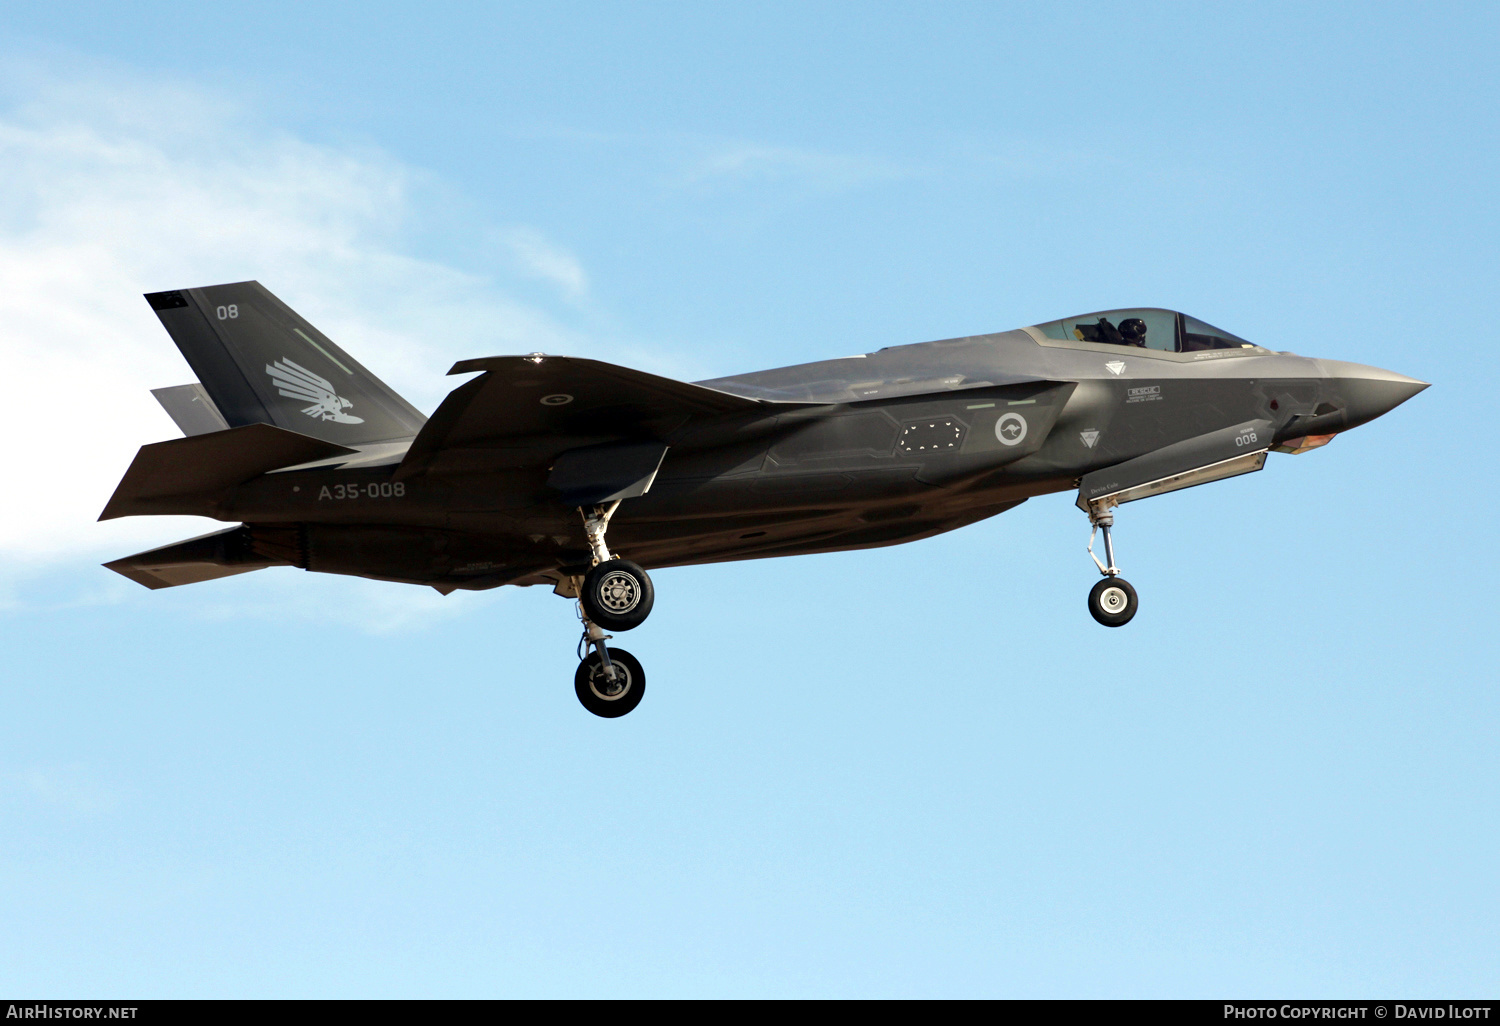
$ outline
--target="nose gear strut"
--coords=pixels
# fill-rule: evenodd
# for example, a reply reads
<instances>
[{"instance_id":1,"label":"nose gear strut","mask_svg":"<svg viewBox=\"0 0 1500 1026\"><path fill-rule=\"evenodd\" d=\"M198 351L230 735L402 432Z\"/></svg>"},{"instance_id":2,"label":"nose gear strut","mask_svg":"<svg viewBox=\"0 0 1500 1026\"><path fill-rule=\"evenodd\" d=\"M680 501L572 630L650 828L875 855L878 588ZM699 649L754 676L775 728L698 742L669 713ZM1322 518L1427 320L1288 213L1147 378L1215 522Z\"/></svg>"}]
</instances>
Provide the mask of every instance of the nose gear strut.
<instances>
[{"instance_id":1,"label":"nose gear strut","mask_svg":"<svg viewBox=\"0 0 1500 1026\"><path fill-rule=\"evenodd\" d=\"M1111 530L1114 522L1113 509L1115 505L1109 498L1091 503L1088 515L1092 528L1088 548L1088 553L1098 567L1101 574L1107 576L1118 576L1120 571L1115 564L1112 542ZM1093 550L1094 538L1102 528L1106 558L1109 566L1099 561Z\"/></svg>"},{"instance_id":2,"label":"nose gear strut","mask_svg":"<svg viewBox=\"0 0 1500 1026\"><path fill-rule=\"evenodd\" d=\"M1088 514L1092 528L1087 551L1103 577L1089 592L1088 603L1090 613L1097 622L1108 627L1119 627L1129 622L1137 611L1138 601L1135 589L1120 576L1121 570L1116 566L1111 532L1114 522L1113 509L1119 504L1112 495L1089 503ZM1095 536L1102 530L1106 562L1101 562L1094 550Z\"/></svg>"}]
</instances>

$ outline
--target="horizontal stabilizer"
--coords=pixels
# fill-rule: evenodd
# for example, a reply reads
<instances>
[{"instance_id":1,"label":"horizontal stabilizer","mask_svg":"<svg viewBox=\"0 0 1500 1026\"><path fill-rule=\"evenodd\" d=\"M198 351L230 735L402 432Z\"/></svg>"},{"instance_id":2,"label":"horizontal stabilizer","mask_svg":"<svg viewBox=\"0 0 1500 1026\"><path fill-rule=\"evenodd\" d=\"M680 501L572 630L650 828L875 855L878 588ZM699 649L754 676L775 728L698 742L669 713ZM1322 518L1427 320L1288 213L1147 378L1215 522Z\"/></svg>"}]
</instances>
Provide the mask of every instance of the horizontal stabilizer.
<instances>
[{"instance_id":1,"label":"horizontal stabilizer","mask_svg":"<svg viewBox=\"0 0 1500 1026\"><path fill-rule=\"evenodd\" d=\"M1086 474L1081 480L1076 506L1088 513L1091 503L1107 501L1117 504L1261 470L1275 429L1270 420L1255 420L1181 441L1116 465Z\"/></svg>"},{"instance_id":2,"label":"horizontal stabilizer","mask_svg":"<svg viewBox=\"0 0 1500 1026\"><path fill-rule=\"evenodd\" d=\"M548 486L559 491L564 504L571 507L593 506L646 494L653 482L668 448L665 444L653 442L591 446L563 452L555 462L547 482Z\"/></svg>"},{"instance_id":3,"label":"horizontal stabilizer","mask_svg":"<svg viewBox=\"0 0 1500 1026\"><path fill-rule=\"evenodd\" d=\"M152 590L216 579L277 565L291 565L257 555L251 550L248 534L244 527L235 527L111 561L104 566Z\"/></svg>"},{"instance_id":4,"label":"horizontal stabilizer","mask_svg":"<svg viewBox=\"0 0 1500 1026\"><path fill-rule=\"evenodd\" d=\"M194 382L190 384L153 389L152 393L177 426L189 437L226 430L230 427L201 383Z\"/></svg>"},{"instance_id":5,"label":"horizontal stabilizer","mask_svg":"<svg viewBox=\"0 0 1500 1026\"><path fill-rule=\"evenodd\" d=\"M343 446L265 424L252 425L151 444L140 449L99 519L103 520L132 515L173 514L206 515L217 493L276 469L356 451Z\"/></svg>"}]
</instances>

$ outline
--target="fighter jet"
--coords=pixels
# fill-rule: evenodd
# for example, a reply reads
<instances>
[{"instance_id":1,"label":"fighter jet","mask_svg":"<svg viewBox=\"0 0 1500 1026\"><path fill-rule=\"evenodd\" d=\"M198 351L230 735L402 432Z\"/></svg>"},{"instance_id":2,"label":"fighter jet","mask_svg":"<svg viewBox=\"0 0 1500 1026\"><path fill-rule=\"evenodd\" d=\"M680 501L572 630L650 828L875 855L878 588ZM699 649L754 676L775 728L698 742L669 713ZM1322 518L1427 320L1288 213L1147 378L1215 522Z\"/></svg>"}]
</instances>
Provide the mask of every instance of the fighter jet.
<instances>
[{"instance_id":1,"label":"fighter jet","mask_svg":"<svg viewBox=\"0 0 1500 1026\"><path fill-rule=\"evenodd\" d=\"M174 587L278 565L453 590L544 585L575 603L583 628L574 692L590 713L617 718L639 705L647 682L639 660L606 642L646 621L655 597L648 569L884 546L929 537L1005 512L1033 496L1072 489L1092 528L1087 549L1100 575L1087 600L1097 623L1120 628L1136 615L1139 597L1115 564L1114 511L1124 503L1260 470L1271 452L1301 454L1386 413L1428 384L1379 368L1273 351L1182 313L1154 308L1108 310L997 333L890 347L854 356L688 383L598 361L537 353L463 360L448 373L477 375L454 389L428 419L256 281L148 294L146 298L199 380L153 392L186 436L142 446L100 517L197 514L238 525L104 564L149 588Z\"/></svg>"}]
</instances>

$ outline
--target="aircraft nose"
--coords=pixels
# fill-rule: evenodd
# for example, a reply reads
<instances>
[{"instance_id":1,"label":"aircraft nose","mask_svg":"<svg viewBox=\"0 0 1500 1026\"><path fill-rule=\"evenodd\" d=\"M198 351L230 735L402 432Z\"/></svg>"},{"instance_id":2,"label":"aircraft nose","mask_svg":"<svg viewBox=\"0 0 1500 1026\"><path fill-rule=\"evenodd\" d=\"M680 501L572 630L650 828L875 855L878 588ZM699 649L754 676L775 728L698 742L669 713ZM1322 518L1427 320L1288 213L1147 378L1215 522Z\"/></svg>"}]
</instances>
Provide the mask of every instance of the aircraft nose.
<instances>
[{"instance_id":1,"label":"aircraft nose","mask_svg":"<svg viewBox=\"0 0 1500 1026\"><path fill-rule=\"evenodd\" d=\"M1323 360L1319 361L1330 384L1336 402L1344 407L1345 418L1344 431L1368 422L1388 412L1428 387L1428 383L1380 368L1347 362Z\"/></svg>"}]
</instances>

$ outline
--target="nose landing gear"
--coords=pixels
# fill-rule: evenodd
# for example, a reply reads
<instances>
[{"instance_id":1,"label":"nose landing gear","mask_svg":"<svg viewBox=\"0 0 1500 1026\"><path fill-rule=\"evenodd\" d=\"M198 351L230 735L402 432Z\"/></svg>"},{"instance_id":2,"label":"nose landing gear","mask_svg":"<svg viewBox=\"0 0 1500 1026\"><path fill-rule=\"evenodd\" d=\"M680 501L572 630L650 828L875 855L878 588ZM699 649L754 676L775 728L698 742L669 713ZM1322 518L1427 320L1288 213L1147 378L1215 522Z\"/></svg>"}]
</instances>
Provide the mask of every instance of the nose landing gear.
<instances>
[{"instance_id":1,"label":"nose landing gear","mask_svg":"<svg viewBox=\"0 0 1500 1026\"><path fill-rule=\"evenodd\" d=\"M584 576L572 578L572 587L578 598L578 614L585 630L579 644L580 663L575 674L575 694L587 710L601 717L613 718L625 715L639 705L645 690L645 674L638 660L623 649L609 649L604 643L611 638L604 630L628 631L644 622L654 605L654 587L645 570L631 561L611 557L604 540L608 522L620 503L618 499L608 506L581 511L594 565Z\"/></svg>"},{"instance_id":2,"label":"nose landing gear","mask_svg":"<svg viewBox=\"0 0 1500 1026\"><path fill-rule=\"evenodd\" d=\"M1104 578L1093 586L1088 597L1089 612L1098 623L1110 627L1120 627L1129 622L1135 614L1138 606L1137 594L1134 588L1120 576L1120 571L1115 563L1111 532L1113 524L1113 509L1116 504L1112 499L1106 498L1090 504L1088 513L1092 528L1087 551ZM1095 535L1102 530L1107 565L1099 560L1093 549Z\"/></svg>"}]
</instances>

